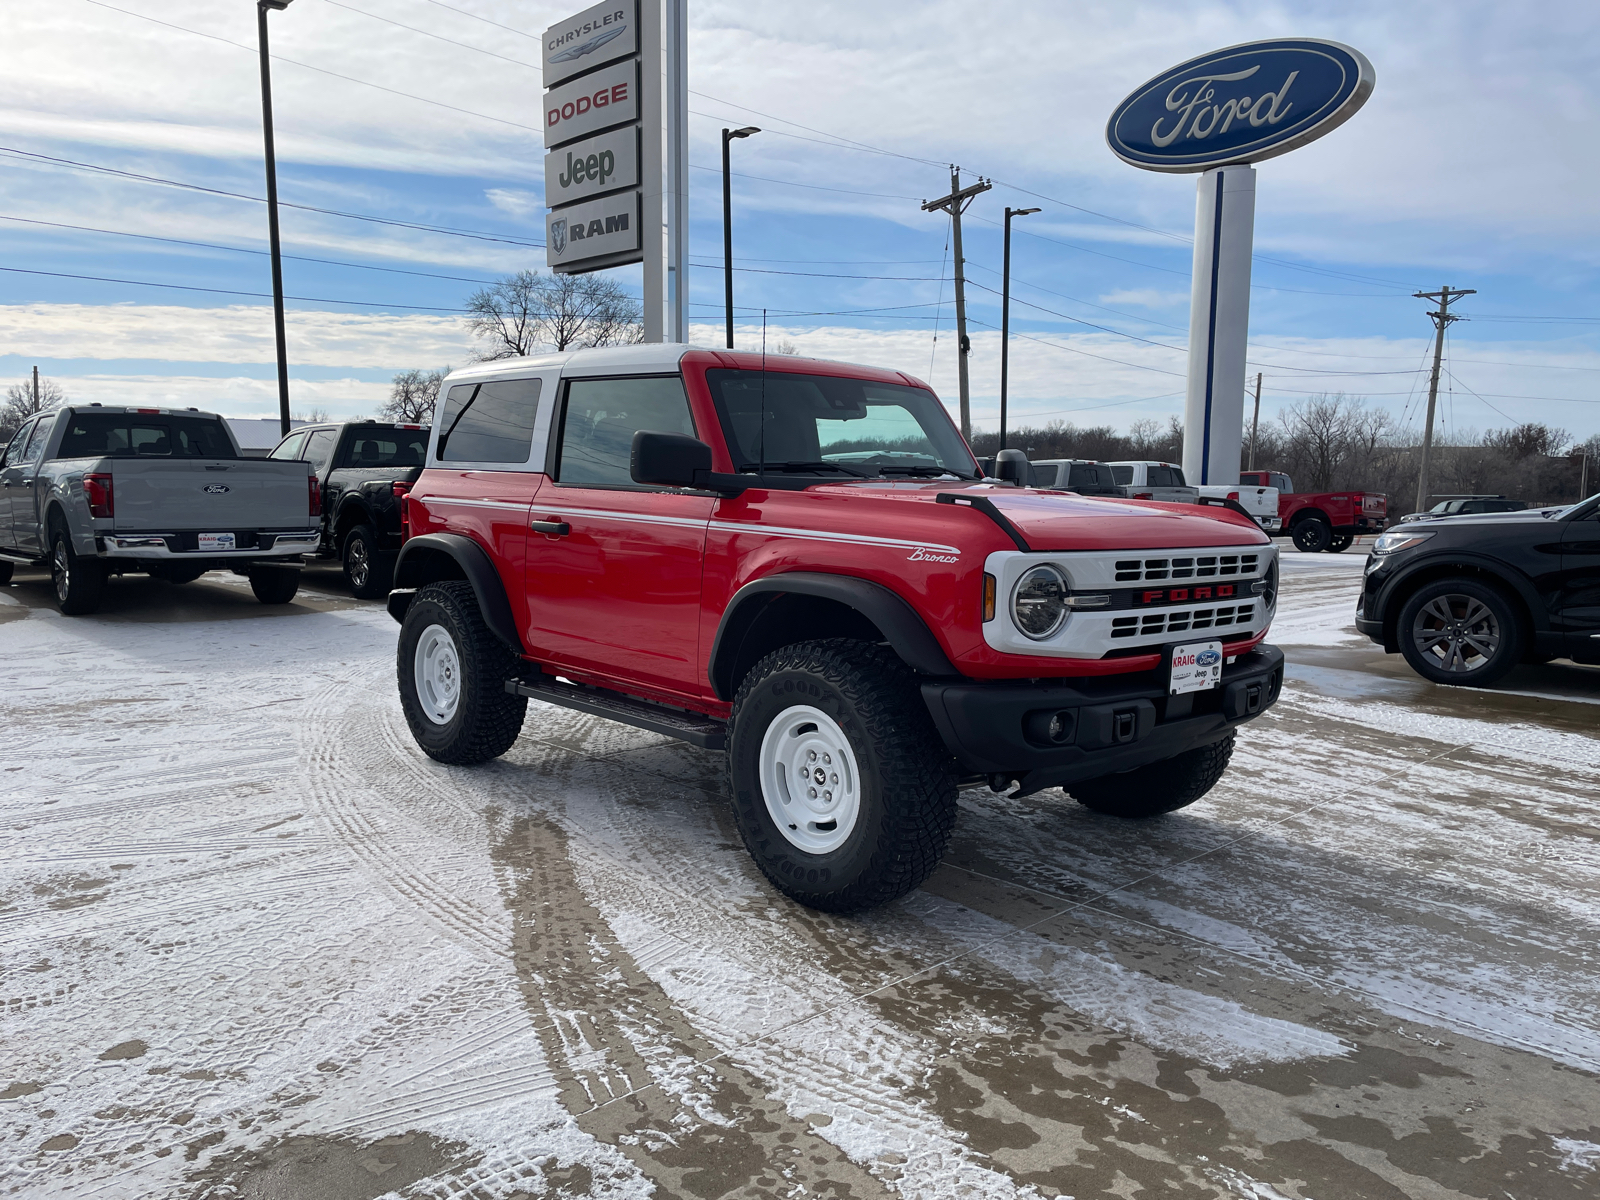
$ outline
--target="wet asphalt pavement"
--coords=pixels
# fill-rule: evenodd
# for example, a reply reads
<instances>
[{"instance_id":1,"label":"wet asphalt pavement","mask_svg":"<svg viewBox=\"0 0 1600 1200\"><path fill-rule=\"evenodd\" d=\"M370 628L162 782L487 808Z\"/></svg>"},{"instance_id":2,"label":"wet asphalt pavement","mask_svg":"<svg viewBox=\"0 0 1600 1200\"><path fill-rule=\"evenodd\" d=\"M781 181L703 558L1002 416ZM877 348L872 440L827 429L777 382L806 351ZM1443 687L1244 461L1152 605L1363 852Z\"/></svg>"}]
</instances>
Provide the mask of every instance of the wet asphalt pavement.
<instances>
[{"instance_id":1,"label":"wet asphalt pavement","mask_svg":"<svg viewBox=\"0 0 1600 1200\"><path fill-rule=\"evenodd\" d=\"M1287 552L1276 641L1290 658L1284 700L1242 733L1231 770L1210 796L1184 812L1137 825L1094 815L1054 791L1020 799L967 791L947 861L921 891L877 912L843 919L802 910L766 887L728 821L720 755L537 704L511 753L480 769L442 768L416 751L394 698L394 625L380 607L341 596L337 572L315 569L294 605L268 611L229 575L178 587L136 577L116 581L100 616L59 618L38 575L0 589L0 693L5 699L0 925L4 1058L0 1073L0 1189L28 1197L878 1197L1588 1198L1600 1193L1600 670L1562 663L1520 668L1492 692L1432 687L1351 629L1359 558Z\"/></svg>"}]
</instances>

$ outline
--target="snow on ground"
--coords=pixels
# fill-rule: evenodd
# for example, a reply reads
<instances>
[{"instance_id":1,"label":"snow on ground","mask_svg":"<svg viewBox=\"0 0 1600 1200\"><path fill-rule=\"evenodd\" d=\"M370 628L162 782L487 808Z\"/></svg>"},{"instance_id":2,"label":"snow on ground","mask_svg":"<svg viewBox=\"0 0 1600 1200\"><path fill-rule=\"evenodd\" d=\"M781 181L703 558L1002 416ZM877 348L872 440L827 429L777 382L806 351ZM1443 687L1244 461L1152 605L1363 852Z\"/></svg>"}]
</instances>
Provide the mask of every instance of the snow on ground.
<instances>
[{"instance_id":1,"label":"snow on ground","mask_svg":"<svg viewBox=\"0 0 1600 1200\"><path fill-rule=\"evenodd\" d=\"M1243 735L1226 779L1196 807L1144 825L1099 818L1056 792L1015 799L970 789L945 866L915 895L871 914L834 918L792 906L755 873L726 814L719 755L536 704L516 748L484 768L442 768L416 750L393 695L395 626L380 609L317 592L273 614L223 578L178 589L124 580L102 617L61 619L35 580L0 590L0 692L6 703L0 929L7 1065L0 1079L1 1185L26 1197L831 1195L944 1197L1145 1194L1280 1197L1591 1195L1600 1133L1599 851L1593 835L1600 755L1589 709L1559 698L1576 668L1502 695L1427 687L1349 628L1362 558L1285 551L1278 639L1292 660L1284 701Z\"/></svg>"}]
</instances>

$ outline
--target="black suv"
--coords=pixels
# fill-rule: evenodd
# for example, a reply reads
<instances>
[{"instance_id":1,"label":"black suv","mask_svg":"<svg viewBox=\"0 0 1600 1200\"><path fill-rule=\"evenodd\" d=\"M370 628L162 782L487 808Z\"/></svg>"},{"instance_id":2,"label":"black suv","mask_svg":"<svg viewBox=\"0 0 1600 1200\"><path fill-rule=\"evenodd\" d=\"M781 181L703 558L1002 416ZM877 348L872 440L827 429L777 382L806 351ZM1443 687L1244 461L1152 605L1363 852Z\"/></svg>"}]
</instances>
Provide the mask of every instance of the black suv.
<instances>
[{"instance_id":1,"label":"black suv","mask_svg":"<svg viewBox=\"0 0 1600 1200\"><path fill-rule=\"evenodd\" d=\"M1600 494L1573 506L1489 514L1440 517L1411 521L1380 536L1368 559L1356 616L1356 627L1390 652L1400 652L1425 679L1446 684L1486 685L1499 679L1520 662L1544 662L1563 657L1600 665Z\"/></svg>"},{"instance_id":2,"label":"black suv","mask_svg":"<svg viewBox=\"0 0 1600 1200\"><path fill-rule=\"evenodd\" d=\"M322 536L316 557L339 557L354 596L370 599L385 597L391 587L395 559L402 542L403 499L423 469L430 430L426 425L367 422L350 422L302 427L293 431L270 453L269 458L309 461L322 487Z\"/></svg>"}]
</instances>

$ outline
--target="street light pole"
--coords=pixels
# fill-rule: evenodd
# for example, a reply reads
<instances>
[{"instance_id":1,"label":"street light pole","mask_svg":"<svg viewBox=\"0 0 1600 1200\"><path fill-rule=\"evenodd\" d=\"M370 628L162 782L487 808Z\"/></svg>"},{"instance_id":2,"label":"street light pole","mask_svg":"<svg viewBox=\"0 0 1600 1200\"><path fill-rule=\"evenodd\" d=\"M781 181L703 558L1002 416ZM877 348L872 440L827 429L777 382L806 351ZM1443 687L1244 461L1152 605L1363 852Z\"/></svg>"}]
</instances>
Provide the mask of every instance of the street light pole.
<instances>
[{"instance_id":1,"label":"street light pole","mask_svg":"<svg viewBox=\"0 0 1600 1200\"><path fill-rule=\"evenodd\" d=\"M287 436L291 425L278 207L267 16L269 10L280 11L286 9L291 0L258 0L258 40L259 44L271 271L273 284L275 332L278 378L281 436Z\"/></svg>"},{"instance_id":2,"label":"street light pole","mask_svg":"<svg viewBox=\"0 0 1600 1200\"><path fill-rule=\"evenodd\" d=\"M1039 212L1040 208L1028 208L1014 209L1007 206L1004 211L1004 235L1002 297L1002 337L1000 379L999 436L998 450L1006 449L1008 382L1009 336L1009 294L1011 251L1011 224L1013 216L1021 216Z\"/></svg>"},{"instance_id":3,"label":"street light pole","mask_svg":"<svg viewBox=\"0 0 1600 1200\"><path fill-rule=\"evenodd\" d=\"M726 346L731 350L734 346L733 273L732 258L730 144L732 140L745 138L761 131L758 127L744 127L736 130L722 129L722 184L724 231Z\"/></svg>"}]
</instances>

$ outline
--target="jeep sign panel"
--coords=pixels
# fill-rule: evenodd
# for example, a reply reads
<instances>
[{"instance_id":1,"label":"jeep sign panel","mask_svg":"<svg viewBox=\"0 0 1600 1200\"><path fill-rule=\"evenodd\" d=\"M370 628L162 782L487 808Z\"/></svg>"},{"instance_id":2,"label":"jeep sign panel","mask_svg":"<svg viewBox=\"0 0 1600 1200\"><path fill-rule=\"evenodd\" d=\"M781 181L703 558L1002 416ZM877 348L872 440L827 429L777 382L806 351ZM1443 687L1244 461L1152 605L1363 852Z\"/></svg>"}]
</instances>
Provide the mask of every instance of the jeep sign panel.
<instances>
[{"instance_id":1,"label":"jeep sign panel","mask_svg":"<svg viewBox=\"0 0 1600 1200\"><path fill-rule=\"evenodd\" d=\"M639 149L637 128L632 125L568 145L547 154L545 161L545 204L559 207L603 193L637 186L639 182Z\"/></svg>"}]
</instances>

